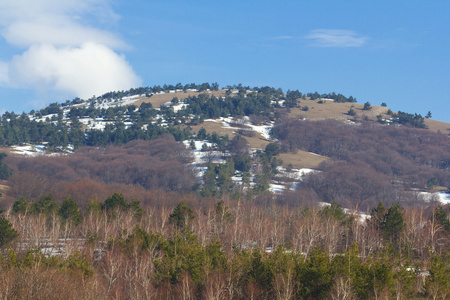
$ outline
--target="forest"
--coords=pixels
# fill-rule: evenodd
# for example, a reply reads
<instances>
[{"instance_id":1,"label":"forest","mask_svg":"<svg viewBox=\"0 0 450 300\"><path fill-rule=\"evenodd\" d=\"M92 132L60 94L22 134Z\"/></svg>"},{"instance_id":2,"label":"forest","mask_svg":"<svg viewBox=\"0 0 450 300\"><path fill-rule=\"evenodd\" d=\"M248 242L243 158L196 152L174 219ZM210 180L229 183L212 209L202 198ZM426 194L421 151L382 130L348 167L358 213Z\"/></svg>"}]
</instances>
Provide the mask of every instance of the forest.
<instances>
[{"instance_id":1,"label":"forest","mask_svg":"<svg viewBox=\"0 0 450 300\"><path fill-rule=\"evenodd\" d=\"M368 299L390 298L444 299L450 295L450 233L449 208L411 200L413 194L394 190L378 178L377 170L361 171L352 159L351 149L340 148L341 160L323 167L322 173L310 175L305 184L295 191L274 195L256 186L247 192L227 186L230 168L245 170L256 162L260 162L261 174L270 173L279 151L295 151L296 144L286 150L284 135L278 135L280 144L273 143L248 162L249 156L244 137L236 136L224 145L232 155L225 165L209 165L202 190L193 189L197 182L191 169L185 167L185 163L191 160L189 151L169 134L152 141L133 141L121 146L111 145L105 148L85 147L68 156L34 158L6 156L2 160L15 172L8 181L9 189L2 198L3 212L0 222L0 277L2 298L38 298L62 295L66 298L205 299ZM407 129L396 138L404 142L402 154L407 158L414 153L412 135L418 138L436 139L435 147L439 146L439 137L422 130ZM366 193L374 204L367 204L369 217L359 214L357 205L342 206L338 201L362 196L354 193ZM418 153L413 156L417 164L443 171L447 166L441 163L440 151L435 151L437 156L424 161ZM300 132L301 126L292 120L285 121L294 123L290 132L283 122L274 127L287 135ZM336 123L326 121L315 125L320 132L327 132L322 126L336 128ZM322 195L338 195L326 205L320 204ZM345 130L379 131L379 125ZM332 146L321 145L316 142L314 150L319 152ZM361 148L369 147L361 136ZM403 193L404 199L390 199ZM387 178L392 172L382 168ZM405 174L409 169L400 169L399 174ZM343 207L354 208L347 212ZM335 143L327 137L324 141ZM412 165L403 161L402 166Z\"/></svg>"},{"instance_id":2,"label":"forest","mask_svg":"<svg viewBox=\"0 0 450 300\"><path fill-rule=\"evenodd\" d=\"M62 295L67 299L118 298L147 299L410 299L446 299L450 294L450 268L448 263L450 226L446 211L441 206L415 206L403 207L397 204L386 207L381 203L371 211L371 218L362 223L358 214L345 214L341 206L335 203L328 206L301 206L294 209L278 205L263 206L248 201L203 199L191 194L175 194L154 191L148 194L147 207L138 200L115 193L103 199L94 199L82 210L72 198L57 199L50 195L44 195L37 201L29 201L25 198L18 199L0 221L0 277L2 298L58 298Z\"/></svg>"},{"instance_id":3,"label":"forest","mask_svg":"<svg viewBox=\"0 0 450 300\"><path fill-rule=\"evenodd\" d=\"M422 191L450 190L450 142L447 135L426 130L421 116L400 112L391 120L396 125L362 120L357 123L328 120L312 121L288 117L288 110L315 97L355 103L356 98L335 94L302 93L266 87L252 89L238 85L229 87L225 97L201 95L187 97L183 102L188 106L177 111L168 106L157 110L147 102L138 107L132 106L101 108L90 106L65 108L84 101L78 98L60 105L56 103L32 115L7 113L1 117L0 144L6 146L30 142L35 143L47 141L53 149L71 144L77 149L68 155L28 157L0 153L1 196L0 201L0 298L9 299L125 299L450 299L450 208L432 200L425 203L418 193ZM254 124L273 121L272 138L264 149L251 150L247 140L250 133L240 129L233 137L207 132L204 127L194 133L189 125L200 124L207 118L247 116ZM306 176L298 187L275 194L269 191L269 183L280 176L280 154L306 151L329 158ZM91 101L95 101L174 90L218 90L218 84L177 85L108 93ZM207 141L200 150L210 156L202 176L193 168L195 141ZM85 129L77 119L88 117L112 121L102 129ZM214 153L221 153L223 163L214 162Z\"/></svg>"},{"instance_id":4,"label":"forest","mask_svg":"<svg viewBox=\"0 0 450 300\"><path fill-rule=\"evenodd\" d=\"M294 152L300 149L334 158L331 162L324 162L320 168L323 172L311 175L300 189L299 194L303 190L312 190L316 199L330 203L334 201L346 207L358 207L364 211L369 208L374 208L379 201L390 204L400 202L417 201L414 196L408 195L407 191L429 189L435 186L449 187L450 183L450 141L446 135L415 128L386 126L371 122L354 125L332 120L318 121L303 121L286 118L276 123L273 129L273 135L278 138L281 151L286 152Z\"/></svg>"}]
</instances>

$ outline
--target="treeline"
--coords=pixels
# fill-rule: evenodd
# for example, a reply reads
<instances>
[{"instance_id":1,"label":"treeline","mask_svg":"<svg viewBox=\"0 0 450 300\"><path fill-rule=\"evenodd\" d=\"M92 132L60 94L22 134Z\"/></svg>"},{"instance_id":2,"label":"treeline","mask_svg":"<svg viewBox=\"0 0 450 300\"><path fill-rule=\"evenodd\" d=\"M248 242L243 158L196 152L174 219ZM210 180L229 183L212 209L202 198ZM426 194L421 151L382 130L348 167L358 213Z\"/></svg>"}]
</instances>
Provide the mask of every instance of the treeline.
<instances>
[{"instance_id":1,"label":"treeline","mask_svg":"<svg viewBox=\"0 0 450 300\"><path fill-rule=\"evenodd\" d=\"M363 209L374 207L378 201L389 201L393 203L404 200L402 194L398 191L414 189L427 189L430 178L434 178L435 185L446 187L450 185L450 141L446 135L418 129L403 127L382 126L375 123L363 123L359 125L346 124L342 122L330 120L324 121L303 121L291 119L279 120L273 130L273 134L279 141L281 151L286 152L295 151L299 149L331 157L333 160L320 166L322 172L309 176L301 189L312 189L321 201L329 202L336 201L341 204L350 207L358 204Z\"/></svg>"},{"instance_id":2,"label":"treeline","mask_svg":"<svg viewBox=\"0 0 450 300\"><path fill-rule=\"evenodd\" d=\"M248 116L251 115L269 115L272 110L271 100L273 99L270 93L241 93L234 96L227 96L224 98L219 98L202 94L198 96L189 97L183 102L189 104L183 112L184 114L189 115L191 114L199 116L206 119L215 119L221 117Z\"/></svg>"},{"instance_id":3,"label":"treeline","mask_svg":"<svg viewBox=\"0 0 450 300\"><path fill-rule=\"evenodd\" d=\"M180 128L170 124L163 126L159 122L154 122L157 111L143 104L143 108L136 112L128 115L123 115L127 108L112 108L104 110L74 109L69 112L71 118L71 122L63 122L62 115L46 122L42 121L32 120L23 114L19 116L10 113L7 118L2 117L0 127L0 145L4 146L19 145L25 143L29 143L36 144L45 142L53 150L59 147L65 148L70 144L77 148L83 146L105 146L109 144L121 145L135 139L151 140L168 133L173 135L178 140L184 140L192 136L189 127ZM86 113L94 116L93 123L97 117L106 118L110 121L103 129L96 129L84 130L82 125L77 118ZM132 122L132 126L125 125L125 122Z\"/></svg>"},{"instance_id":4,"label":"treeline","mask_svg":"<svg viewBox=\"0 0 450 300\"><path fill-rule=\"evenodd\" d=\"M117 91L109 92L97 97L94 96L93 98L84 100L79 98L75 98L72 100L67 100L63 103L60 104L54 103L57 106L63 107L76 105L85 102L93 103L99 100L113 100L122 99L123 97L127 97L139 95L145 95L147 98L153 94L164 92L168 92L178 90L182 91L193 90L200 92L208 90L212 90L215 91L219 89L219 83L206 83L198 84L194 83L186 84L177 83L176 85L168 84L170 85L164 84L163 86L159 85L150 86L146 87L132 88L128 90L124 91ZM41 109L39 112L43 112Z\"/></svg>"},{"instance_id":5,"label":"treeline","mask_svg":"<svg viewBox=\"0 0 450 300\"><path fill-rule=\"evenodd\" d=\"M427 128L427 127L424 121L424 117L423 117L419 114L410 114L405 112L399 111L398 113L394 115L394 122L401 124L406 124L419 128Z\"/></svg>"},{"instance_id":6,"label":"treeline","mask_svg":"<svg viewBox=\"0 0 450 300\"><path fill-rule=\"evenodd\" d=\"M305 95L311 99L311 100L322 99L332 99L336 102L340 102L344 103L345 102L349 102L353 103L357 102L356 98L355 98L352 96L348 97L348 98L341 94L337 94L334 92L326 94L320 94L317 92L313 92L315 93L308 93Z\"/></svg>"},{"instance_id":7,"label":"treeline","mask_svg":"<svg viewBox=\"0 0 450 300\"><path fill-rule=\"evenodd\" d=\"M219 98L202 94L197 97L190 97L184 101L189 104L186 108L175 112L172 107L163 106L158 110L153 108L151 103L144 103L138 108L132 105L103 108L96 108L92 106L78 107L72 107L66 115L56 103L44 109L43 113L53 113L52 117L45 120L31 119L25 114L17 115L13 113L6 113L2 116L0 124L0 145L7 146L29 143L33 144L47 142L51 149L72 145L76 148L83 146L105 146L109 144L121 145L135 139L151 140L168 133L172 134L178 142L193 137L188 126L180 127L181 124L194 125L201 123L204 119L235 116L261 115L273 118L273 110L271 100L281 92L271 88L261 87L253 93L248 93L244 90L233 96L229 95L224 98ZM90 118L95 125L97 118L106 123L103 129L88 129L78 120L82 118ZM34 114L38 117L42 116L42 112Z\"/></svg>"},{"instance_id":8,"label":"treeline","mask_svg":"<svg viewBox=\"0 0 450 300\"><path fill-rule=\"evenodd\" d=\"M70 197L62 200L45 195L35 202L19 198L0 220L0 279L2 283L1 295L5 298L30 298L53 297L57 291L58 298L98 298L243 299L340 299L346 297L357 299L399 298L444 299L450 294L450 260L450 223L447 217L449 210L442 207L403 207L399 205L384 206L380 203L371 213L371 218L361 221L359 214L349 215L336 203L320 208L273 206L262 207L250 202L220 200L201 202L189 196L171 206L142 206L137 199L127 199L117 192L103 201L93 200L82 210Z\"/></svg>"}]
</instances>

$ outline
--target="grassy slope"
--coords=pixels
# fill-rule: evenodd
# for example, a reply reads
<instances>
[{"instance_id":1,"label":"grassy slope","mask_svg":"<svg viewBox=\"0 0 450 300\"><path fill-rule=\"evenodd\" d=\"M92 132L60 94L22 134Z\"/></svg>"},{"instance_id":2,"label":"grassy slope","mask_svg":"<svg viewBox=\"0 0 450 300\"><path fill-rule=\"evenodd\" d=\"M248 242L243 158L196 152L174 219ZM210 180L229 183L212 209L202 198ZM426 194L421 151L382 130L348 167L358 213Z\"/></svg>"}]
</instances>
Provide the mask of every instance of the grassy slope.
<instances>
[{"instance_id":1,"label":"grassy slope","mask_svg":"<svg viewBox=\"0 0 450 300\"><path fill-rule=\"evenodd\" d=\"M308 106L309 110L307 111L297 108L291 109L290 117L304 117L311 120L336 119L341 120L356 120L364 118L366 116L372 120L376 120L376 116L380 114L385 118L390 117L386 114L389 108L385 107L377 106L372 105L372 110L363 110L363 104L355 103L338 103L330 101L322 101L325 103L319 103L319 100L301 100L299 104L302 107ZM350 117L347 113L352 106L357 115Z\"/></svg>"},{"instance_id":2,"label":"grassy slope","mask_svg":"<svg viewBox=\"0 0 450 300\"><path fill-rule=\"evenodd\" d=\"M188 96L197 96L201 93L198 92L189 91L185 92L182 92L170 93L154 95L148 98L146 98L139 100L132 104L138 107L143 103L148 103L148 102L152 103L153 107L157 108L164 104L164 103L169 102L175 97L176 97L180 100L188 98ZM219 91L203 92L202 93L205 93L209 95L213 95L217 97L221 96L225 96L225 90L217 90Z\"/></svg>"}]
</instances>

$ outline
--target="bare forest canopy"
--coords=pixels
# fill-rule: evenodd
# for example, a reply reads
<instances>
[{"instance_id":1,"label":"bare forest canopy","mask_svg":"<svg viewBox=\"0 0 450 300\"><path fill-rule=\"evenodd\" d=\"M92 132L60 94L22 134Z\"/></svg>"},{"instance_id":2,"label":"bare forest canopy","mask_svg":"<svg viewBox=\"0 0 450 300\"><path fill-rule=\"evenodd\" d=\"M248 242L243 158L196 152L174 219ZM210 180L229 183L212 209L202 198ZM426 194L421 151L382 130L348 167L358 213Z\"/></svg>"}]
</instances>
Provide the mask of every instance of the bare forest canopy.
<instances>
[{"instance_id":1,"label":"bare forest canopy","mask_svg":"<svg viewBox=\"0 0 450 300\"><path fill-rule=\"evenodd\" d=\"M281 152L294 152L299 149L333 158L333 160L323 163L320 168L323 172L310 175L299 191L309 189L315 193L317 200L328 202L336 202L346 207L358 207L364 210L375 206L380 201L387 203L396 203L404 201L408 198L398 191L424 190L432 180L437 185L446 187L450 185L450 140L446 135L419 129L403 127L385 126L375 123L349 124L334 120L316 121L304 121L296 119L283 119L276 123L273 130L273 134L279 141Z\"/></svg>"},{"instance_id":2,"label":"bare forest canopy","mask_svg":"<svg viewBox=\"0 0 450 300\"><path fill-rule=\"evenodd\" d=\"M24 198L15 201L12 212L0 218L0 277L2 285L0 295L5 298L23 298L106 299L115 298L178 299L182 296L193 299L211 298L215 295L220 299L340 299L343 294L351 295L353 299L401 298L414 299L445 299L449 293L450 267L448 259L450 236L450 222L447 218L447 212L441 207L416 207L404 208L399 205L384 206L380 203L371 213L371 218L362 223L359 215L346 215L340 205L333 203L320 209L307 207L291 208L280 206L261 207L249 202L213 200L194 205L192 197L186 197L176 205L143 208L139 201L115 193L100 200L92 200L85 209L80 209L69 196L59 205L51 195L45 195L33 203Z\"/></svg>"},{"instance_id":3,"label":"bare forest canopy","mask_svg":"<svg viewBox=\"0 0 450 300\"><path fill-rule=\"evenodd\" d=\"M70 196L84 207L93 196L87 194L89 190L94 195L104 196L100 192L103 186L115 184L125 186L135 186L137 190L157 190L186 192L190 190L196 182L193 170L185 165L192 160L191 154L182 143L177 143L171 135L165 135L151 142L139 140L132 141L120 147L111 145L105 148L85 147L68 156L47 157L43 156L35 158L12 156L7 156L8 164L14 171L14 175L8 179L9 189L7 194L16 199L23 197L35 201L45 194L61 195L62 192L67 192L61 197Z\"/></svg>"}]
</instances>

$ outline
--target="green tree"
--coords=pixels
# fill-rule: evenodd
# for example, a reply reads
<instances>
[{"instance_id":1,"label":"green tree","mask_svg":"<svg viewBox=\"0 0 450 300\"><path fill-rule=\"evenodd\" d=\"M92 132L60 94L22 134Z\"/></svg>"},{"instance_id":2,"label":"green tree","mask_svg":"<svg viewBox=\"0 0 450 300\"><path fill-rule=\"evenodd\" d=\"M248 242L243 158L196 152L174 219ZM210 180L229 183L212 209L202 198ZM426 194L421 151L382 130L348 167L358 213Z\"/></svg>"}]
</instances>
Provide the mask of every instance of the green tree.
<instances>
[{"instance_id":1,"label":"green tree","mask_svg":"<svg viewBox=\"0 0 450 300\"><path fill-rule=\"evenodd\" d=\"M31 204L25 197L22 197L20 198L14 202L12 209L13 214L17 214L21 213L22 214L33 213L32 209Z\"/></svg>"},{"instance_id":2,"label":"green tree","mask_svg":"<svg viewBox=\"0 0 450 300\"><path fill-rule=\"evenodd\" d=\"M13 170L9 168L3 160L7 155L6 153L1 152L0 155L0 180L5 180L9 179L9 177L13 175Z\"/></svg>"},{"instance_id":3,"label":"green tree","mask_svg":"<svg viewBox=\"0 0 450 300\"><path fill-rule=\"evenodd\" d=\"M443 260L441 256L437 254L432 254L430 270L429 269L430 275L426 279L425 287L427 294L431 296L434 299L446 299L450 294L450 269Z\"/></svg>"},{"instance_id":4,"label":"green tree","mask_svg":"<svg viewBox=\"0 0 450 300\"><path fill-rule=\"evenodd\" d=\"M119 193L114 193L112 196L108 197L102 205L102 209L106 210L107 212L111 212L117 209L124 211L126 211L129 209L129 205L125 200L123 195Z\"/></svg>"},{"instance_id":5,"label":"green tree","mask_svg":"<svg viewBox=\"0 0 450 300\"><path fill-rule=\"evenodd\" d=\"M18 232L13 228L11 223L5 218L4 217L0 217L0 247L2 247L6 245L19 236Z\"/></svg>"},{"instance_id":6,"label":"green tree","mask_svg":"<svg viewBox=\"0 0 450 300\"><path fill-rule=\"evenodd\" d=\"M162 283L167 280L173 284L177 284L183 273L187 272L195 284L200 287L203 282L208 264L205 250L198 241L196 236L189 232L185 235L177 234L168 240L161 243L160 247L164 255L160 258L154 259L155 271L155 275L156 283Z\"/></svg>"},{"instance_id":7,"label":"green tree","mask_svg":"<svg viewBox=\"0 0 450 300\"><path fill-rule=\"evenodd\" d=\"M450 221L447 216L447 214L444 209L440 206L438 206L434 214L435 219L443 226L445 231L450 234Z\"/></svg>"},{"instance_id":8,"label":"green tree","mask_svg":"<svg viewBox=\"0 0 450 300\"><path fill-rule=\"evenodd\" d=\"M351 116L355 116L356 114L356 112L352 106L348 111L347 114Z\"/></svg>"},{"instance_id":9,"label":"green tree","mask_svg":"<svg viewBox=\"0 0 450 300\"><path fill-rule=\"evenodd\" d=\"M203 179L204 181L203 188L201 192L202 196L214 196L218 192L217 183L217 177L215 165L213 163L209 163Z\"/></svg>"},{"instance_id":10,"label":"green tree","mask_svg":"<svg viewBox=\"0 0 450 300\"><path fill-rule=\"evenodd\" d=\"M76 225L77 225L81 222L82 218L80 210L78 204L70 197L66 197L63 201L60 208L58 212L62 219L66 221L71 221Z\"/></svg>"},{"instance_id":11,"label":"green tree","mask_svg":"<svg viewBox=\"0 0 450 300\"><path fill-rule=\"evenodd\" d=\"M222 193L225 192L231 192L233 187L232 176L234 175L235 171L234 166L234 162L232 158L227 158L226 163L221 165L217 166L217 182L220 189Z\"/></svg>"},{"instance_id":12,"label":"green tree","mask_svg":"<svg viewBox=\"0 0 450 300\"><path fill-rule=\"evenodd\" d=\"M370 110L372 107L370 103L369 102L365 102L367 103L364 103L363 110Z\"/></svg>"},{"instance_id":13,"label":"green tree","mask_svg":"<svg viewBox=\"0 0 450 300\"><path fill-rule=\"evenodd\" d=\"M385 216L384 222L382 227L385 237L389 239L396 245L397 245L401 232L404 228L405 224L404 218L402 212L403 208L398 204L396 205L392 205Z\"/></svg>"},{"instance_id":14,"label":"green tree","mask_svg":"<svg viewBox=\"0 0 450 300\"><path fill-rule=\"evenodd\" d=\"M370 220L376 229L380 230L382 229L387 211L382 202L380 201L377 206L377 208L373 209L371 213L371 218Z\"/></svg>"},{"instance_id":15,"label":"green tree","mask_svg":"<svg viewBox=\"0 0 450 300\"><path fill-rule=\"evenodd\" d=\"M58 204L55 200L55 198L50 194L46 194L48 195L43 195L38 202L34 202L33 204L33 208L31 209L37 213L42 213L46 215L51 215L52 213L56 213L58 210Z\"/></svg>"},{"instance_id":16,"label":"green tree","mask_svg":"<svg viewBox=\"0 0 450 300\"><path fill-rule=\"evenodd\" d=\"M195 216L192 209L185 204L182 200L175 208L169 217L169 222L175 225L180 229L182 229L186 227L190 221L194 219L196 217Z\"/></svg>"},{"instance_id":17,"label":"green tree","mask_svg":"<svg viewBox=\"0 0 450 300\"><path fill-rule=\"evenodd\" d=\"M269 143L265 148L265 153L269 161L271 160L273 156L275 156L279 154L279 148L277 144L273 143Z\"/></svg>"},{"instance_id":18,"label":"green tree","mask_svg":"<svg viewBox=\"0 0 450 300\"><path fill-rule=\"evenodd\" d=\"M140 201L135 199L132 199L130 203L130 208L132 212L134 217L138 220L140 220L144 214L145 212L145 211L142 207Z\"/></svg>"},{"instance_id":19,"label":"green tree","mask_svg":"<svg viewBox=\"0 0 450 300\"><path fill-rule=\"evenodd\" d=\"M324 218L332 217L339 221L343 221L346 217L345 213L342 208L341 205L333 201L328 207L328 205L326 206L321 210L320 209L319 215Z\"/></svg>"},{"instance_id":20,"label":"green tree","mask_svg":"<svg viewBox=\"0 0 450 300\"><path fill-rule=\"evenodd\" d=\"M87 214L97 214L101 212L102 206L100 202L99 204L99 201L95 199L91 199L89 202L89 203L85 212Z\"/></svg>"},{"instance_id":21,"label":"green tree","mask_svg":"<svg viewBox=\"0 0 450 300\"><path fill-rule=\"evenodd\" d=\"M325 298L333 283L334 272L330 262L328 254L323 250L316 248L311 253L309 257L305 262L305 263L298 266L296 271L297 275L298 293L300 298L309 299L316 299Z\"/></svg>"}]
</instances>

